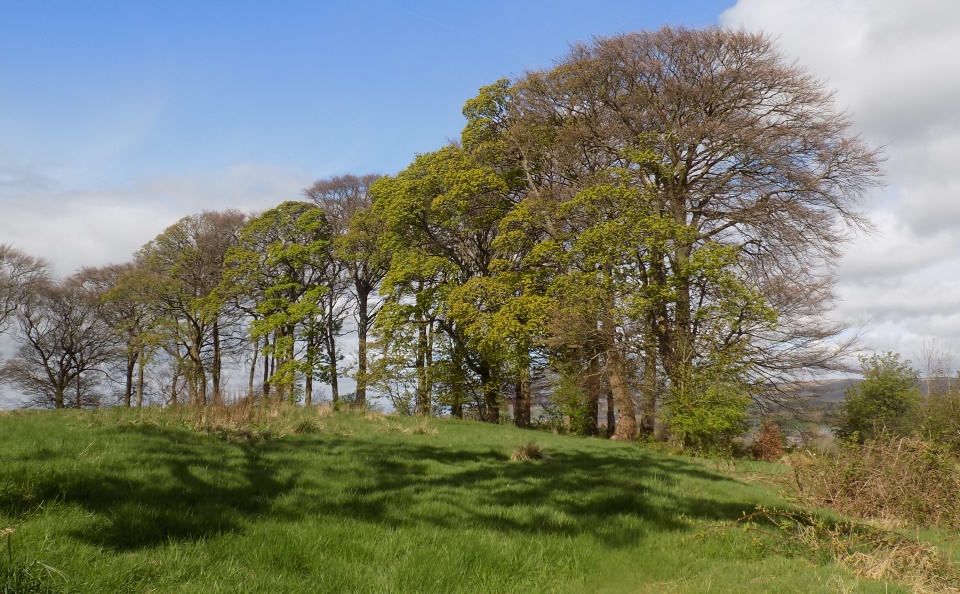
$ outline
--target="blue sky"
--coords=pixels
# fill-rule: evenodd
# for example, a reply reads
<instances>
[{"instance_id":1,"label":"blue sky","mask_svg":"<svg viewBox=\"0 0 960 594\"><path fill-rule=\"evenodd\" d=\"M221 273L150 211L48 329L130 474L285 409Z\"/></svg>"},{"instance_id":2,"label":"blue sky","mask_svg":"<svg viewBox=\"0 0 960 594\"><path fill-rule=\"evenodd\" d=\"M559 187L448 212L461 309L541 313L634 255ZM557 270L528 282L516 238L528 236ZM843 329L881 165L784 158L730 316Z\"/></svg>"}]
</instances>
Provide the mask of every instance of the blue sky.
<instances>
[{"instance_id":1,"label":"blue sky","mask_svg":"<svg viewBox=\"0 0 960 594\"><path fill-rule=\"evenodd\" d=\"M855 129L871 144L885 146L888 186L864 204L879 233L855 237L837 266L838 318L852 324L867 322L867 349L899 351L912 358L924 341L935 340L960 353L960 149L960 67L960 3L953 0L746 0L653 2L491 1L476 3L373 0L366 2L181 2L0 0L0 241L51 261L59 274L129 259L134 251L180 217L208 209L260 210L294 198L316 178L345 173L394 173L411 162L416 153L434 150L460 134L462 105L484 85L529 69L547 67L577 40L664 25L719 25L766 31L778 39L782 52L836 90L837 106L853 115Z\"/></svg>"},{"instance_id":2,"label":"blue sky","mask_svg":"<svg viewBox=\"0 0 960 594\"><path fill-rule=\"evenodd\" d=\"M65 184L90 185L138 177L221 169L241 162L299 168L316 176L347 172L395 172L409 163L415 153L433 150L458 133L462 125L461 106L479 87L528 68L546 66L575 40L669 23L713 24L726 2L641 3L608 1L601 10L584 10L584 3L546 1L481 3L376 1L358 3L328 2L43 2L0 1L0 74L6 82L0 97L0 150L20 160L62 170Z\"/></svg>"}]
</instances>

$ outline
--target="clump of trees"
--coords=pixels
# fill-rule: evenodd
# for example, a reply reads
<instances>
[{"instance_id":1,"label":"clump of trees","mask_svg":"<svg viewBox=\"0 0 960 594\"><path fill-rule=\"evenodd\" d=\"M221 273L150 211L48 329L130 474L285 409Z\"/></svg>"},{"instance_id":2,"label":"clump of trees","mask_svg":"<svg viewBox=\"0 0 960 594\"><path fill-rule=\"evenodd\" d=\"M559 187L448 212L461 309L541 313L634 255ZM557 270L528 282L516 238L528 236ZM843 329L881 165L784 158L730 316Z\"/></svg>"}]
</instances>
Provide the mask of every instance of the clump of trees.
<instances>
[{"instance_id":1,"label":"clump of trees","mask_svg":"<svg viewBox=\"0 0 960 594\"><path fill-rule=\"evenodd\" d=\"M153 368L165 403L215 404L222 399L224 360L247 364L247 395L277 401L312 403L315 381L329 385L332 399L365 404L373 390L409 414L442 414L529 426L553 396L570 428L599 434L605 408L607 431L615 440L658 435L686 448L711 448L743 430L748 405L775 402L790 382L839 366L841 328L828 320L833 280L830 268L850 230L867 226L857 203L880 180L879 156L849 131L849 122L822 84L780 54L769 36L719 28L666 28L579 43L553 67L485 86L464 108L466 124L459 140L417 158L396 176L342 176L319 181L304 191L305 201L284 203L263 213L209 212L184 218L144 246L130 264L107 271L87 271L83 285L102 321L115 363L124 370L124 404L143 401L145 368ZM345 372L342 342L352 313L356 335L355 394L341 396L338 381ZM24 318L30 300L17 298L7 314ZM72 385L82 393L89 371L75 371Z\"/></svg>"}]
</instances>

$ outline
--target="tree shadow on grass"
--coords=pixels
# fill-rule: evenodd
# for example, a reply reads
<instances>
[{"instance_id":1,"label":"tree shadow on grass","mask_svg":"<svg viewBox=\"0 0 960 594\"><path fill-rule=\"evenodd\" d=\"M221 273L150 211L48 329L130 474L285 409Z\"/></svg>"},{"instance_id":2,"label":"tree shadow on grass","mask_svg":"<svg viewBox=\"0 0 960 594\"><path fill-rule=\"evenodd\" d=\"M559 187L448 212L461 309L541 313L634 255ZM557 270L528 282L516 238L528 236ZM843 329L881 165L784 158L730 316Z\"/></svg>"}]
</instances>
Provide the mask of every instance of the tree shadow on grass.
<instances>
[{"instance_id":1,"label":"tree shadow on grass","mask_svg":"<svg viewBox=\"0 0 960 594\"><path fill-rule=\"evenodd\" d=\"M731 479L706 472L693 464L648 456L638 450L632 457L583 452L555 454L548 459L525 463L510 461L504 454L490 453L486 457L470 456L471 463L463 465L459 454L429 444L414 447L404 446L402 455L378 458L368 451L370 478L347 499L318 500L316 504L320 513L393 526L428 524L451 530L475 528L499 531L593 537L612 547L634 545L651 532L691 530L691 520L726 521L735 519L754 507L754 501L715 497L726 487L738 484ZM363 455L366 446L360 442L354 446L356 455Z\"/></svg>"},{"instance_id":2,"label":"tree shadow on grass","mask_svg":"<svg viewBox=\"0 0 960 594\"><path fill-rule=\"evenodd\" d=\"M556 453L545 460L512 463L504 452L494 448L442 447L425 436L421 444L408 437L381 436L373 438L308 435L265 441L233 442L162 426L143 425L112 428L132 444L128 456L117 468L99 467L55 471L31 486L30 505L57 501L90 511L91 521L69 533L79 541L117 551L144 549L176 541L195 541L240 531L257 520L288 522L345 519L392 527L430 526L451 532L467 529L535 535L589 536L609 547L633 546L651 532L691 530L691 520L732 521L753 508L755 502L726 493L739 483L687 462L654 455L632 447ZM0 485L8 478L0 470Z\"/></svg>"},{"instance_id":3,"label":"tree shadow on grass","mask_svg":"<svg viewBox=\"0 0 960 594\"><path fill-rule=\"evenodd\" d=\"M78 506L91 513L92 521L70 531L71 536L93 545L119 551L147 548L173 541L193 541L240 530L244 521L269 512L273 500L297 486L296 474L280 480L279 471L263 463L258 443L212 443L216 447L211 451L211 437L147 425L117 428L122 433L135 433L138 450L130 453L131 459L115 468L100 464L85 468L59 461L45 465L46 471L23 484L21 488L0 491L0 507L13 515L25 514L53 502ZM16 480L0 475L0 484Z\"/></svg>"}]
</instances>

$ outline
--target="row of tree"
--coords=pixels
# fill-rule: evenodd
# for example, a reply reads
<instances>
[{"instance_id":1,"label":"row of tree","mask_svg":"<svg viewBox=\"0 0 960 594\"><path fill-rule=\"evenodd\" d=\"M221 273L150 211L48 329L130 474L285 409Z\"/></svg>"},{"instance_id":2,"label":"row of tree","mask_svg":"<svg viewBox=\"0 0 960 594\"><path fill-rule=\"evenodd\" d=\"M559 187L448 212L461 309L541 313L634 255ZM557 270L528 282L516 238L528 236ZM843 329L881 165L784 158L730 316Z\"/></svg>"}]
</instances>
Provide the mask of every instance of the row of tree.
<instances>
[{"instance_id":1,"label":"row of tree","mask_svg":"<svg viewBox=\"0 0 960 594\"><path fill-rule=\"evenodd\" d=\"M497 422L507 410L517 425L528 426L535 401L582 432L597 432L604 407L612 437L628 439L664 428L678 442L697 447L741 429L748 404L776 399L776 388L807 374L836 368L841 328L826 318L833 301L831 266L850 230L867 226L856 203L880 179L879 156L854 136L823 85L780 55L770 37L738 31L664 28L577 44L555 67L484 87L464 108L466 125L459 141L419 157L395 176L346 176L324 180L305 190L305 202L289 202L250 218L238 212L208 212L183 219L144 246L129 265L83 271L65 282L22 282L31 296L4 302L19 321L22 370L10 362L3 373L22 391L63 404L69 387L82 405L86 378L105 362L92 352L67 354L61 381L55 385L38 324L74 314L58 310L57 300L88 304L90 334L111 334L124 356L124 403L144 395L144 367L167 368L167 402L207 403L221 398L224 361L247 361L249 396L311 403L315 382L329 384L337 401L344 321L354 313L358 343L353 400L364 405L369 388L388 398L398 410L424 415L446 413ZM14 278L14 265L4 263L4 278Z\"/></svg>"}]
</instances>

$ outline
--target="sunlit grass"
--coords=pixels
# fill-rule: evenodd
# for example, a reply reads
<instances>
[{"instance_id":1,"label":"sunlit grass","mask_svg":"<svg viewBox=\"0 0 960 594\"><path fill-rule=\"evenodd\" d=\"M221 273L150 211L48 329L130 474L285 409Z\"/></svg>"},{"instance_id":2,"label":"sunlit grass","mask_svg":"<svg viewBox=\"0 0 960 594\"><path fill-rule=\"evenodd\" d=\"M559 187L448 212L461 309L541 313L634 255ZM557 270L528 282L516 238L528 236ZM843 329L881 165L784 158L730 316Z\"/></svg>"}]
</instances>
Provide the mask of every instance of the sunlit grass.
<instances>
[{"instance_id":1,"label":"sunlit grass","mask_svg":"<svg viewBox=\"0 0 960 594\"><path fill-rule=\"evenodd\" d=\"M705 526L736 519L757 505L784 505L770 486L733 479L700 462L649 451L635 445L551 435L461 421L408 419L372 414L336 414L315 409L273 415L268 411L222 414L179 411L21 412L0 416L0 529L13 527L12 550L21 563L41 561L66 576L50 575L48 583L69 592L445 592L600 593L655 592L904 592L893 585L857 580L841 569L800 557L786 557L754 545L753 536L732 529L699 536ZM533 439L548 457L511 461L511 453Z\"/></svg>"}]
</instances>

